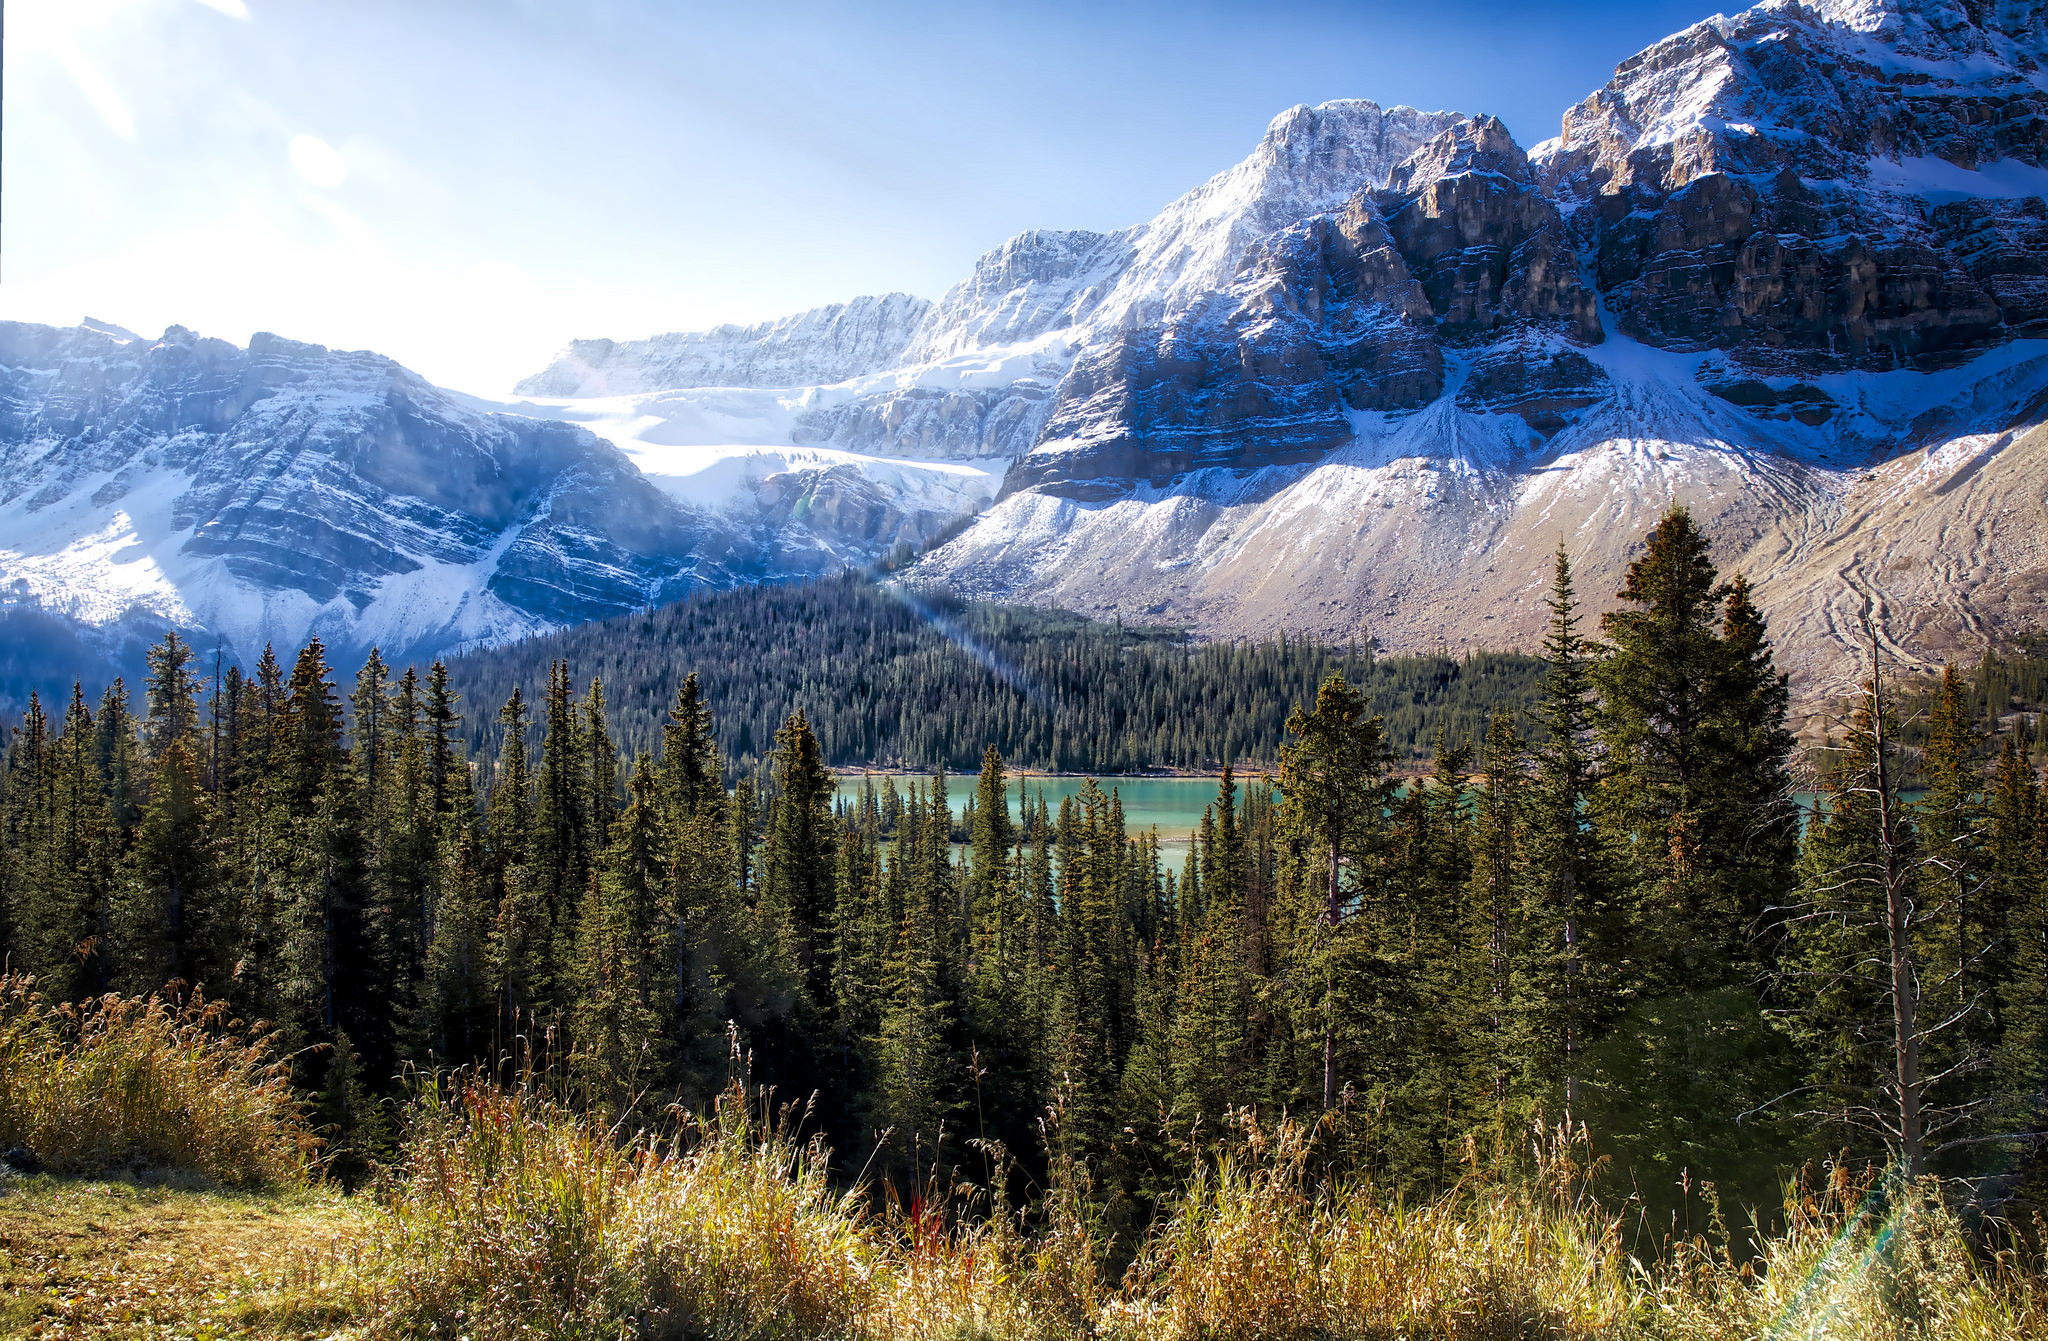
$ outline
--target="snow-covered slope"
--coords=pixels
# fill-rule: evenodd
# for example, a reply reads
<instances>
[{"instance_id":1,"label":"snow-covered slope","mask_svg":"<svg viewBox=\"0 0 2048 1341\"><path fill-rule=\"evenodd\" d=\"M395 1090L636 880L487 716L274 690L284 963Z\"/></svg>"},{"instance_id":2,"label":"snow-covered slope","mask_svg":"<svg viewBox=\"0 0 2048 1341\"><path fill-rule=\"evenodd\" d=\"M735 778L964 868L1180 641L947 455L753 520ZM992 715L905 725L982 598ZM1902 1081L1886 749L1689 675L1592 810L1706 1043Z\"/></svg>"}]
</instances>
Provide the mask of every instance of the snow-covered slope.
<instances>
[{"instance_id":1,"label":"snow-covered slope","mask_svg":"<svg viewBox=\"0 0 2048 1341\"><path fill-rule=\"evenodd\" d=\"M174 327L154 342L105 325L62 329L0 322L0 602L15 613L30 608L89 627L176 626L219 639L231 654L252 657L270 640L292 645L315 631L333 645L407 655L505 639L671 599L699 586L830 571L924 539L989 499L996 481L971 467L891 466L820 452L747 462L670 460L667 474L648 469L589 429L440 391L387 359L257 335L246 350ZM668 487L708 473L718 477L712 488Z\"/></svg>"}]
</instances>

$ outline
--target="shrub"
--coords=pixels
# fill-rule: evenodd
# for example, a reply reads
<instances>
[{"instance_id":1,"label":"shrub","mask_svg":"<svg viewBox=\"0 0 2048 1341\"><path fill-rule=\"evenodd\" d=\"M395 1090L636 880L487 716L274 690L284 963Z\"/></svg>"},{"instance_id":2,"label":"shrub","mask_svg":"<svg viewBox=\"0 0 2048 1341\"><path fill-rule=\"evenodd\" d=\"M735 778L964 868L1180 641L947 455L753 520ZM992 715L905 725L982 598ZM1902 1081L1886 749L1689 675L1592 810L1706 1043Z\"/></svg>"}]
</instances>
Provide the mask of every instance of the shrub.
<instances>
[{"instance_id":1,"label":"shrub","mask_svg":"<svg viewBox=\"0 0 2048 1341\"><path fill-rule=\"evenodd\" d=\"M135 1163L194 1171L221 1183L243 1185L304 1182L316 1147L291 1092L285 1066L274 1058L272 1038L229 1019L225 1008L196 992L186 1001L108 996L78 1004L51 1005L34 991L31 977L0 975L0 1148L23 1147L54 1173L93 1173Z\"/></svg>"}]
</instances>

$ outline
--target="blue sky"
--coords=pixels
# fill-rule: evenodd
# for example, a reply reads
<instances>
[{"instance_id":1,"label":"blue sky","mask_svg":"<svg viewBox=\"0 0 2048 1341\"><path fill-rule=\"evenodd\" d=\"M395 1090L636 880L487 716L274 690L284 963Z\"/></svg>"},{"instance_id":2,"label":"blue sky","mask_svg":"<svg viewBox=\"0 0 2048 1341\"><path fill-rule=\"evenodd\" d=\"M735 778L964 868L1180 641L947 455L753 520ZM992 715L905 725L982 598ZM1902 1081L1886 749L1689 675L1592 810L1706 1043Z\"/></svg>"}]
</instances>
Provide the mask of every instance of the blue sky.
<instances>
[{"instance_id":1,"label":"blue sky","mask_svg":"<svg viewBox=\"0 0 2048 1341\"><path fill-rule=\"evenodd\" d=\"M1605 82L1616 62L1710 11L1665 1L1089 4L561 3L521 0L8 0L0 189L0 317L68 323L88 314L151 334L174 322L240 342L255 330L388 353L442 383L498 394L572 336L628 336L770 317L869 291L939 295L985 250L1027 227L1111 228L1133 223L1248 153L1270 118L1292 104L1347 96L1499 115L1526 146L1555 133L1561 111Z\"/></svg>"}]
</instances>

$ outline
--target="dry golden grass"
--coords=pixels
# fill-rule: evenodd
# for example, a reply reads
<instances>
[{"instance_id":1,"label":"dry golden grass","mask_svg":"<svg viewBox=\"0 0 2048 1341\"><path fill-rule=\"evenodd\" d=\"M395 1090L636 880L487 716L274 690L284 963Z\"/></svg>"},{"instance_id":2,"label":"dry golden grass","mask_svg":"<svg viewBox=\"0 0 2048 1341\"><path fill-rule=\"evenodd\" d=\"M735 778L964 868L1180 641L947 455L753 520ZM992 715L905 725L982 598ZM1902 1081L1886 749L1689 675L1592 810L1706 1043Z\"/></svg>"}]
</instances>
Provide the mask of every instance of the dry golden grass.
<instances>
[{"instance_id":1,"label":"dry golden grass","mask_svg":"<svg viewBox=\"0 0 2048 1341\"><path fill-rule=\"evenodd\" d=\"M1309 1175L1312 1132L1241 1121L1227 1151L1214 1156L1118 1281L1103 1274L1108 1246L1090 1224L1069 1168L1049 1199L1049 1223L1030 1233L1013 1217L960 1217L938 1197L883 1211L826 1183L822 1150L753 1115L738 1092L673 1142L621 1144L549 1101L473 1087L431 1098L402 1177L386 1189L376 1240L349 1283L356 1323L372 1336L773 1338L782 1341L924 1341L1092 1336L1127 1341L1515 1341L1526 1338L1698 1341L2011 1341L2048 1336L2042 1282L2009 1259L1980 1259L1933 1188L1898 1187L1873 1199L1844 1175L1797 1201L1790 1230L1761 1242L1748 1264L1702 1239L1648 1265L1625 1253L1617 1219L1584 1200L1572 1142L1540 1139L1536 1175L1511 1184L1479 1180L1416 1207Z\"/></svg>"},{"instance_id":2,"label":"dry golden grass","mask_svg":"<svg viewBox=\"0 0 2048 1341\"><path fill-rule=\"evenodd\" d=\"M1671 1341L1702 1341L1762 1337L1777 1341L1833 1341L1837 1338L1881 1338L1900 1341L2007 1341L2048 1337L2048 1280L2024 1267L2011 1252L1988 1253L1973 1243L1935 1185L1863 1180L1835 1168L1820 1187L1800 1189L1788 1198L1785 1232L1755 1239L1756 1257L1741 1264L1722 1246L1698 1239L1684 1245L1644 1289L1641 1310L1648 1332Z\"/></svg>"},{"instance_id":3,"label":"dry golden grass","mask_svg":"<svg viewBox=\"0 0 2048 1341\"><path fill-rule=\"evenodd\" d=\"M303 1181L316 1148L267 1036L229 1020L224 1008L197 995L181 1003L111 996L77 1005L52 1005L37 995L28 976L0 975L0 1148L25 1147L53 1172L93 1173L132 1163L195 1172L230 1185L287 1184Z\"/></svg>"},{"instance_id":4,"label":"dry golden grass","mask_svg":"<svg viewBox=\"0 0 2048 1341\"><path fill-rule=\"evenodd\" d=\"M126 1338L201 1341L236 1336L327 1337L336 1324L317 1280L334 1275L335 1254L359 1237L360 1211L337 1196L304 1190L259 1194L121 1181L90 1181L41 1177L0 1180L0 1338Z\"/></svg>"},{"instance_id":5,"label":"dry golden grass","mask_svg":"<svg viewBox=\"0 0 2048 1341\"><path fill-rule=\"evenodd\" d=\"M1237 1337L1260 1341L1311 1341L1316 1338L1453 1338L1590 1337L1618 1335L1632 1317L1635 1298L1615 1221L1576 1201L1576 1179L1540 1176L1564 1165L1565 1145L1530 1182L1513 1186L1478 1183L1417 1207L1391 1201L1369 1188L1310 1177L1311 1132L1291 1123L1269 1130L1240 1117L1236 1145L1200 1170L1170 1217L1148 1239L1117 1298L1104 1310L1104 1332L1134 1338Z\"/></svg>"}]
</instances>

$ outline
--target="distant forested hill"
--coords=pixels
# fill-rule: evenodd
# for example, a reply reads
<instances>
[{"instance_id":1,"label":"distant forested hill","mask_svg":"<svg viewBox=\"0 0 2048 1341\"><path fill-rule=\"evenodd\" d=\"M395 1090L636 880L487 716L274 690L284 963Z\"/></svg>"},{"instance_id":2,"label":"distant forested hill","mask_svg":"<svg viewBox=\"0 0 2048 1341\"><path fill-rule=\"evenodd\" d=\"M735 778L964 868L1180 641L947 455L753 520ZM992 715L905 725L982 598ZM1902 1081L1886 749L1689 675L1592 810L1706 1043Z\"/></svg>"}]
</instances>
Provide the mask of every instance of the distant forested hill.
<instances>
[{"instance_id":1,"label":"distant forested hill","mask_svg":"<svg viewBox=\"0 0 2048 1341\"><path fill-rule=\"evenodd\" d=\"M651 612L609 619L450 661L451 681L464 697L471 748L496 753L497 710L516 684L537 701L552 661L565 659L579 688L599 676L625 750L653 749L684 675L697 672L726 757L744 772L771 749L774 733L792 711L806 713L830 763L974 769L986 744L995 744L1015 768L1112 773L1275 760L1287 715L1335 668L1368 689L1397 752L1423 759L1437 730L1476 742L1495 711L1522 712L1535 701L1543 663L1516 653L1374 659L1368 650L1290 640L1193 644L1178 630L1126 628L1063 612L955 601L913 594L851 575L811 583L709 593Z\"/></svg>"}]
</instances>

